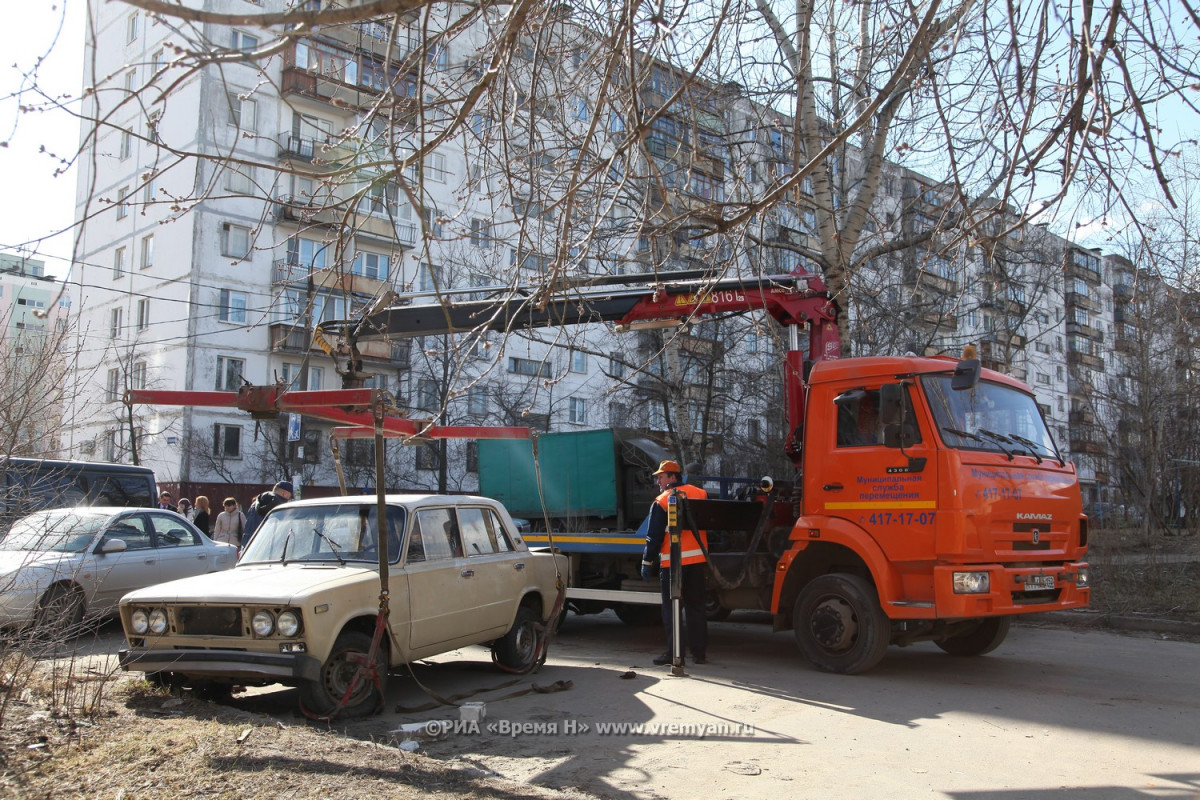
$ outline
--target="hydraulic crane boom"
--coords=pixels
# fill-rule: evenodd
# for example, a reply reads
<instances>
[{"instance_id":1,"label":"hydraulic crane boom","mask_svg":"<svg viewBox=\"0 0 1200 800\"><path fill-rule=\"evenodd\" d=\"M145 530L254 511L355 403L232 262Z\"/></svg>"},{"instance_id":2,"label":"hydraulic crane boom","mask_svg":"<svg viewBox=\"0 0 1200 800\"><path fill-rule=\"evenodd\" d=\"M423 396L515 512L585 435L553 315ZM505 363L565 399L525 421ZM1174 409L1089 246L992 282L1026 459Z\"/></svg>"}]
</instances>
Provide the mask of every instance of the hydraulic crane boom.
<instances>
[{"instance_id":1,"label":"hydraulic crane boom","mask_svg":"<svg viewBox=\"0 0 1200 800\"><path fill-rule=\"evenodd\" d=\"M510 291L496 299L418 304L399 304L368 312L361 320L326 323L320 327L322 333L339 333L349 340L354 351L358 340L381 337L394 338L482 331L506 332L522 329L611 322L617 332L685 324L700 317L762 310L788 329L786 385L789 425L786 450L794 459L799 455L798 434L804 417L804 353L800 348L800 330L808 329L808 359L818 361L839 358L842 350L837 325L838 309L822 280L814 275L796 272L753 279L739 278L662 282L662 275L638 275L620 279L628 288L580 289L522 294ZM631 284L653 281L634 289Z\"/></svg>"}]
</instances>

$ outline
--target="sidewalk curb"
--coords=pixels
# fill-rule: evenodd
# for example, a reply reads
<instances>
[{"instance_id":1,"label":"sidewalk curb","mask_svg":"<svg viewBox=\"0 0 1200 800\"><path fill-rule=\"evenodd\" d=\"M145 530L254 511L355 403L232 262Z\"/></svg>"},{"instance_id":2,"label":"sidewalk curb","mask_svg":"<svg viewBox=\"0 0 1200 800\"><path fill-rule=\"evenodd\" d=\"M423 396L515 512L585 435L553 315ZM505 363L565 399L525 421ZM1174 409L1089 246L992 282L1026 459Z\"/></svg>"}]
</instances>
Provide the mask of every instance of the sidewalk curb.
<instances>
[{"instance_id":1,"label":"sidewalk curb","mask_svg":"<svg viewBox=\"0 0 1200 800\"><path fill-rule=\"evenodd\" d=\"M1105 628L1117 630L1196 636L1200 638L1200 621L1191 621L1147 616L1111 614L1086 610L1081 611L1057 611L1034 614L1024 618L1030 622L1042 621L1071 627L1094 628Z\"/></svg>"}]
</instances>

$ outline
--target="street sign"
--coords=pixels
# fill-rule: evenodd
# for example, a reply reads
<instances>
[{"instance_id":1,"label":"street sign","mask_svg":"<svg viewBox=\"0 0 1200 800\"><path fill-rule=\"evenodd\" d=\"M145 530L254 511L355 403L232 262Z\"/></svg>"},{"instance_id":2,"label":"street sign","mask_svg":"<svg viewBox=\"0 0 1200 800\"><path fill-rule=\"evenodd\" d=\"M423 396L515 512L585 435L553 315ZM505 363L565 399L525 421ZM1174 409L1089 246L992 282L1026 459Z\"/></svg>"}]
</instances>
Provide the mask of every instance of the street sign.
<instances>
[{"instance_id":1,"label":"street sign","mask_svg":"<svg viewBox=\"0 0 1200 800\"><path fill-rule=\"evenodd\" d=\"M298 442L301 438L301 415L297 413L290 413L288 420L288 429L287 438L288 442Z\"/></svg>"}]
</instances>

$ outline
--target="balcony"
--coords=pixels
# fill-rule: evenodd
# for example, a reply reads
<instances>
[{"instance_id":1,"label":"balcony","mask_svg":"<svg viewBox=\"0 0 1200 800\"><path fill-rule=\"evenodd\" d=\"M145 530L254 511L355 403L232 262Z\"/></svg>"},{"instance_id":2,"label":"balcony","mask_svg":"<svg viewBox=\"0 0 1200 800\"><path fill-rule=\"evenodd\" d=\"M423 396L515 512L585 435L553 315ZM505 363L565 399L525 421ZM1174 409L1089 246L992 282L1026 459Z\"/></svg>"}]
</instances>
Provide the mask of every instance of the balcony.
<instances>
[{"instance_id":1,"label":"balcony","mask_svg":"<svg viewBox=\"0 0 1200 800\"><path fill-rule=\"evenodd\" d=\"M375 93L365 92L358 87L327 76L291 66L284 68L281 81L281 94L286 95L293 94L315 99L343 108L355 108L375 100Z\"/></svg>"},{"instance_id":2,"label":"balcony","mask_svg":"<svg viewBox=\"0 0 1200 800\"><path fill-rule=\"evenodd\" d=\"M1066 326L1066 332L1069 334L1076 334L1098 341L1103 341L1103 335L1101 331L1090 325L1072 321L1067 321Z\"/></svg>"},{"instance_id":3,"label":"balcony","mask_svg":"<svg viewBox=\"0 0 1200 800\"><path fill-rule=\"evenodd\" d=\"M1099 286L1102 280L1098 257L1076 251L1069 251L1067 255L1066 278L1080 278L1092 285Z\"/></svg>"},{"instance_id":4,"label":"balcony","mask_svg":"<svg viewBox=\"0 0 1200 800\"><path fill-rule=\"evenodd\" d=\"M944 295L955 295L958 291L957 280L922 268L916 265L909 265L904 269L904 280L911 285L929 288Z\"/></svg>"},{"instance_id":5,"label":"balcony","mask_svg":"<svg viewBox=\"0 0 1200 800\"><path fill-rule=\"evenodd\" d=\"M1134 287L1132 283L1127 281L1121 281L1113 284L1112 289L1114 295L1114 299L1120 298L1126 300L1132 299L1134 295Z\"/></svg>"},{"instance_id":6,"label":"balcony","mask_svg":"<svg viewBox=\"0 0 1200 800\"><path fill-rule=\"evenodd\" d=\"M1075 365L1098 371L1104 371L1104 362L1101 357L1076 351L1067 351L1067 361L1068 365Z\"/></svg>"},{"instance_id":7,"label":"balcony","mask_svg":"<svg viewBox=\"0 0 1200 800\"><path fill-rule=\"evenodd\" d=\"M292 324L271 324L269 328L270 352L277 353L304 354L311 350L320 352L320 348L313 343L311 333L307 328Z\"/></svg>"},{"instance_id":8,"label":"balcony","mask_svg":"<svg viewBox=\"0 0 1200 800\"><path fill-rule=\"evenodd\" d=\"M310 271L309 266L280 259L273 264L273 283L279 285L307 285L311 278L313 289L372 296L391 286L387 281L330 267Z\"/></svg>"},{"instance_id":9,"label":"balcony","mask_svg":"<svg viewBox=\"0 0 1200 800\"><path fill-rule=\"evenodd\" d=\"M1095 421L1095 414L1089 409L1077 409L1069 411L1069 423L1074 426L1091 426Z\"/></svg>"},{"instance_id":10,"label":"balcony","mask_svg":"<svg viewBox=\"0 0 1200 800\"><path fill-rule=\"evenodd\" d=\"M1088 294L1077 292L1067 292L1065 296L1066 305L1085 309L1091 311L1099 311L1100 309L1098 301Z\"/></svg>"},{"instance_id":11,"label":"balcony","mask_svg":"<svg viewBox=\"0 0 1200 800\"><path fill-rule=\"evenodd\" d=\"M1095 428L1091 426L1083 426L1070 429L1070 447L1073 453L1080 453L1098 455L1104 455L1107 451L1107 446Z\"/></svg>"}]
</instances>

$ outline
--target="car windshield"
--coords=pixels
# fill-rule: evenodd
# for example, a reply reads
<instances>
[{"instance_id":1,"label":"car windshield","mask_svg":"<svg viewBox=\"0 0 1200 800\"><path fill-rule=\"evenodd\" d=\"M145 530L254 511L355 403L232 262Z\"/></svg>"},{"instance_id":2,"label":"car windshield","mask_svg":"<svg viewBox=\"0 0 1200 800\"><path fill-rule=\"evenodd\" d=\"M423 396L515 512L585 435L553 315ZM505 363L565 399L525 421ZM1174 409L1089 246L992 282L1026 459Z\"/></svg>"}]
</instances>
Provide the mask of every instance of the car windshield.
<instances>
[{"instance_id":1,"label":"car windshield","mask_svg":"<svg viewBox=\"0 0 1200 800\"><path fill-rule=\"evenodd\" d=\"M1008 385L981 381L974 388L957 391L951 388L951 377L947 375L923 376L922 381L942 440L951 448L1002 452L1007 455L1014 454L1028 455L1039 459L1047 457L1058 459L1056 446L1033 397Z\"/></svg>"},{"instance_id":2,"label":"car windshield","mask_svg":"<svg viewBox=\"0 0 1200 800\"><path fill-rule=\"evenodd\" d=\"M13 551L52 551L70 553L84 552L91 545L97 532L103 528L109 519L107 515L90 514L67 511L54 511L34 514L16 522L7 535L0 543L0 550Z\"/></svg>"},{"instance_id":3,"label":"car windshield","mask_svg":"<svg viewBox=\"0 0 1200 800\"><path fill-rule=\"evenodd\" d=\"M373 503L346 503L331 505L281 507L269 514L254 534L238 564L273 562L286 564L294 561L313 562L378 562L376 508ZM398 560L405 518L403 509L389 506L387 512L388 557L391 563Z\"/></svg>"}]
</instances>

